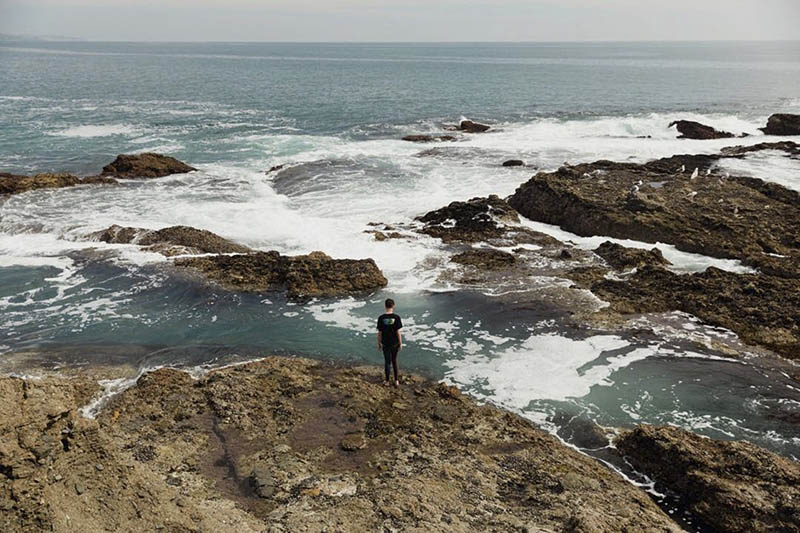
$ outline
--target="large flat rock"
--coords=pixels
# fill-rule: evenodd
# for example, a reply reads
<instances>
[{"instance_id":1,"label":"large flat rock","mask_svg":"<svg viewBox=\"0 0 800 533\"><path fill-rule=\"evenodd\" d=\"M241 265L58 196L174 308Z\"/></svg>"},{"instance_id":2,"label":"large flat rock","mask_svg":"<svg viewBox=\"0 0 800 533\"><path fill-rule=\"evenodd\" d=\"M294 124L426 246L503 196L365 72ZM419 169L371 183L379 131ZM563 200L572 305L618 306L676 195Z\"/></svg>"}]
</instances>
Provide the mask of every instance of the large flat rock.
<instances>
[{"instance_id":1,"label":"large flat rock","mask_svg":"<svg viewBox=\"0 0 800 533\"><path fill-rule=\"evenodd\" d=\"M109 400L94 421L81 417L78 410L98 387L85 380L58 378L31 380L0 378L0 478L0 526L4 532L37 531L260 531L403 531L460 532L488 531L599 532L612 531L677 532L681 530L644 492L594 460L567 447L518 416L473 401L452 388L407 375L400 389L382 387L379 368L343 368L304 359L270 357L258 362L214 371L197 379L179 370L163 369L142 376L134 386Z\"/></svg>"}]
</instances>

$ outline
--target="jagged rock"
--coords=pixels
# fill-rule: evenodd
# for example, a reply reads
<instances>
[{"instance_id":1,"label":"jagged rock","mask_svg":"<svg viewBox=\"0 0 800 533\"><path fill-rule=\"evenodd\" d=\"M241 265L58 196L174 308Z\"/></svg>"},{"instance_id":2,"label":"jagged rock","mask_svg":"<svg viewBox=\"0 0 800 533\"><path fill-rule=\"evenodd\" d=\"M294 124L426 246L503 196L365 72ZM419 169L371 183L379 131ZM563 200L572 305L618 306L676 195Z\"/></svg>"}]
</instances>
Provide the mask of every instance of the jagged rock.
<instances>
[{"instance_id":1,"label":"jagged rock","mask_svg":"<svg viewBox=\"0 0 800 533\"><path fill-rule=\"evenodd\" d=\"M280 165L275 165L273 166L264 173L268 174L272 173L277 172L285 168L286 164L278 164Z\"/></svg>"},{"instance_id":2,"label":"jagged rock","mask_svg":"<svg viewBox=\"0 0 800 533\"><path fill-rule=\"evenodd\" d=\"M495 194L485 198L474 198L466 202L454 202L443 208L428 213L416 219L426 224L420 232L439 238L447 242L461 241L466 242L475 242L500 237L504 233L503 224L520 222L517 212Z\"/></svg>"},{"instance_id":3,"label":"jagged rock","mask_svg":"<svg viewBox=\"0 0 800 533\"><path fill-rule=\"evenodd\" d=\"M357 260L333 259L321 252L298 256L283 256L274 251L231 256L227 255L177 259L175 265L195 269L208 279L230 290L260 292L285 290L290 298L302 300L315 297L334 297L358 293L370 292L385 286L388 282L372 259Z\"/></svg>"},{"instance_id":4,"label":"jagged rock","mask_svg":"<svg viewBox=\"0 0 800 533\"><path fill-rule=\"evenodd\" d=\"M510 160L504 161L502 164L503 167L516 167L525 166L525 162L521 160L516 159L512 159Z\"/></svg>"},{"instance_id":5,"label":"jagged rock","mask_svg":"<svg viewBox=\"0 0 800 533\"><path fill-rule=\"evenodd\" d=\"M111 176L128 179L141 178L153 178L162 177L173 174L186 173L197 170L196 169L172 157L154 153L143 153L134 155L124 154L118 155L114 161L103 168L101 176Z\"/></svg>"},{"instance_id":6,"label":"jagged rock","mask_svg":"<svg viewBox=\"0 0 800 533\"><path fill-rule=\"evenodd\" d=\"M651 266L662 266L671 264L663 256L660 250L656 248L649 250L629 248L623 246L609 241L605 241L599 247L594 250L596 254L605 259L607 263L617 270L628 270L648 265Z\"/></svg>"},{"instance_id":7,"label":"jagged rock","mask_svg":"<svg viewBox=\"0 0 800 533\"><path fill-rule=\"evenodd\" d=\"M137 244L147 249L169 257L177 255L209 253L217 254L234 253L247 253L253 251L249 248L235 243L206 230L202 230L186 226L175 226L154 230L114 225L104 230L91 234L90 238L103 242L114 244Z\"/></svg>"},{"instance_id":8,"label":"jagged rock","mask_svg":"<svg viewBox=\"0 0 800 533\"><path fill-rule=\"evenodd\" d=\"M800 283L797 279L757 274L738 274L711 267L700 273L679 275L661 268L645 265L624 280L601 279L590 284L589 288L600 298L610 303L613 309L621 313L667 312L677 310L694 315L710 324L730 329L746 342L764 346L790 358L800 358Z\"/></svg>"},{"instance_id":9,"label":"jagged rock","mask_svg":"<svg viewBox=\"0 0 800 533\"><path fill-rule=\"evenodd\" d=\"M675 171L671 157L669 165L664 160L643 165L604 161L561 168L555 172L538 174L519 188L508 200L509 205L528 218L556 225L583 236L601 235L624 239L673 244L681 250L720 258L737 259L755 267L767 267L774 272L782 271L789 276L800 277L800 203L794 202L795 194L775 184L767 186L760 180L728 179L712 173L709 177L703 171L697 179L691 179L692 167L686 167L686 173Z\"/></svg>"},{"instance_id":10,"label":"jagged rock","mask_svg":"<svg viewBox=\"0 0 800 533\"><path fill-rule=\"evenodd\" d=\"M488 125L487 125L471 121L472 120L462 120L459 125L459 130L464 131L470 133L482 133L487 131L492 128Z\"/></svg>"},{"instance_id":11,"label":"jagged rock","mask_svg":"<svg viewBox=\"0 0 800 533\"><path fill-rule=\"evenodd\" d=\"M0 172L0 195L9 195L23 193L31 190L51 188L61 188L87 184L112 184L117 182L113 178L96 177L80 178L71 174L61 173L44 173L31 176L18 175Z\"/></svg>"},{"instance_id":12,"label":"jagged rock","mask_svg":"<svg viewBox=\"0 0 800 533\"><path fill-rule=\"evenodd\" d=\"M0 377L0 447L6 446L0 460L0 527L4 532L41 531L303 531L333 530L345 533L383 530L385 521L400 532L422 528L433 533L490 529L501 531L562 531L566 522L591 523L597 530L680 532L679 528L644 492L598 462L561 444L559 440L518 416L475 401L450 389L410 375L401 389L382 387L377 367L356 368L299 358L269 357L258 362L221 369L197 377L172 369L156 370L110 400L94 421L83 418L77 412L99 388L96 384L81 394L89 380L49 377L33 381ZM42 465L33 460L29 446L51 431L56 435L69 419L74 421L73 445L68 452L58 446ZM338 443L362 426L366 445L351 452ZM130 455L144 442L158 450L158 460L135 462ZM29 464L28 478L8 479L6 465ZM64 474L63 483L42 483L50 471ZM400 401L408 407L400 411L391 405ZM64 421L48 417L66 412ZM103 476L94 466L104 464ZM277 446L290 448L278 454Z\"/></svg>"},{"instance_id":13,"label":"jagged rock","mask_svg":"<svg viewBox=\"0 0 800 533\"><path fill-rule=\"evenodd\" d=\"M760 129L767 135L772 135L791 136L800 135L800 115L794 114L774 114L769 117L766 127Z\"/></svg>"},{"instance_id":14,"label":"jagged rock","mask_svg":"<svg viewBox=\"0 0 800 533\"><path fill-rule=\"evenodd\" d=\"M729 138L734 137L734 134L723 131L719 131L714 128L694 121L681 120L670 123L669 128L675 126L680 134L678 138L702 140Z\"/></svg>"},{"instance_id":15,"label":"jagged rock","mask_svg":"<svg viewBox=\"0 0 800 533\"><path fill-rule=\"evenodd\" d=\"M435 136L433 135L417 134L415 135L408 135L403 137L402 140L405 141L418 143L433 142L442 142L453 141L457 140L456 137L448 135L439 135Z\"/></svg>"},{"instance_id":16,"label":"jagged rock","mask_svg":"<svg viewBox=\"0 0 800 533\"><path fill-rule=\"evenodd\" d=\"M472 249L465 252L460 253L452 257L451 261L459 264L473 266L479 269L486 270L497 270L512 267L517 260L513 254L499 250L491 249Z\"/></svg>"},{"instance_id":17,"label":"jagged rock","mask_svg":"<svg viewBox=\"0 0 800 533\"><path fill-rule=\"evenodd\" d=\"M747 443L711 440L674 427L641 426L623 434L616 442L617 447L628 459L634 467L656 481L656 489L673 493L702 523L703 529L740 533L768 531L797 531L800 527L800 464Z\"/></svg>"}]
</instances>

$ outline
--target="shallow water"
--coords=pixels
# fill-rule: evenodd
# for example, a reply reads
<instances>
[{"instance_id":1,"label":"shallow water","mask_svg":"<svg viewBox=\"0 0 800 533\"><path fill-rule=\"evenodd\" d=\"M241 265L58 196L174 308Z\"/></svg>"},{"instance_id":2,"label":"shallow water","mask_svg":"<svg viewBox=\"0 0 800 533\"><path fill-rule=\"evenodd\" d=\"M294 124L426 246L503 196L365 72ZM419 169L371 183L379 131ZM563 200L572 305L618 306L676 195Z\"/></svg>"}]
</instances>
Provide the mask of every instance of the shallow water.
<instances>
[{"instance_id":1,"label":"shallow water","mask_svg":"<svg viewBox=\"0 0 800 533\"><path fill-rule=\"evenodd\" d=\"M415 216L450 202L488 194L509 195L534 169L499 167L503 159L520 158L541 169L598 159L642 161L678 153L710 153L732 144L764 141L757 129L772 112L800 112L800 49L798 44L412 45L338 45L14 43L0 46L0 170L15 172L68 171L93 174L121 152L156 151L171 154L200 168L197 173L119 185L33 192L0 200L0 351L7 360L34 350L63 365L126 361L137 367L214 364L279 353L378 363L372 323L387 295L399 300L408 344L401 356L403 367L455 382L479 397L513 409L556 431L551 419L558 413L580 414L612 427L642 422L676 424L713 437L745 439L800 458L800 388L787 377L785 365L741 345L731 333L705 326L683 314L642 318L635 328L617 331L590 330L555 301L568 283L554 276L529 278L523 291L511 293L459 289L441 279L449 251L431 238L377 242L364 232L369 222L409 224ZM294 305L275 295L233 295L174 274L161 256L131 247L88 242L83 236L113 224L158 228L179 223L207 229L255 248L293 253L321 250L335 257L373 257L391 281L387 289L368 297ZM730 172L753 175L798 189L799 162L775 151L721 163ZM403 134L439 131L441 124L457 122L463 115L493 122L495 131L450 143L419 145L398 141ZM667 125L678 117L699 120L724 130L754 134L745 140L681 141ZM699 271L711 265L738 271L743 266L660 246L679 271ZM551 226L525 221L526 225L589 249L605 239L583 239ZM289 165L282 173L263 173L275 164ZM578 295L587 306L600 304L588 295Z\"/></svg>"}]
</instances>

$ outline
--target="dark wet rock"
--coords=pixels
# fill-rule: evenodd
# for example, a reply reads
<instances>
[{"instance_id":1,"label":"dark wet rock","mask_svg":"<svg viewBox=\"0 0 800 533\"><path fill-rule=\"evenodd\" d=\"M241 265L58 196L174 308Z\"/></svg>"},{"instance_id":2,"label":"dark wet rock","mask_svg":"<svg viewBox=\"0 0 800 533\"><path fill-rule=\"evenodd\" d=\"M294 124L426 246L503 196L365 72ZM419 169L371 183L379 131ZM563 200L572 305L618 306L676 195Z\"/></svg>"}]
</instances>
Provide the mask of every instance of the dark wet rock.
<instances>
[{"instance_id":1,"label":"dark wet rock","mask_svg":"<svg viewBox=\"0 0 800 533\"><path fill-rule=\"evenodd\" d=\"M774 135L791 136L800 135L800 115L794 114L774 114L769 117L766 127L759 129L768 135Z\"/></svg>"},{"instance_id":2,"label":"dark wet rock","mask_svg":"<svg viewBox=\"0 0 800 533\"><path fill-rule=\"evenodd\" d=\"M23 193L31 190L70 187L79 185L100 184L113 184L117 181L111 178L99 177L91 177L81 178L71 174L61 173L44 173L31 176L18 175L0 172L0 195L10 195Z\"/></svg>"},{"instance_id":3,"label":"dark wet rock","mask_svg":"<svg viewBox=\"0 0 800 533\"><path fill-rule=\"evenodd\" d=\"M100 387L83 378L48 377L36 380L0 378L0 515L3 532L42 531L340 531L344 533L385 530L445 532L474 531L563 531L566 524L592 525L594 531L639 531L680 532L680 528L643 492L598 462L566 446L519 416L474 401L454 389L409 375L401 389L382 387L377 367L342 367L307 359L269 357L261 361L217 370L196 378L174 369L159 369L110 399L95 421L80 416L79 409ZM59 447L40 465L28 448L43 434L57 433L72 422L73 445L68 452ZM144 442L158 449L158 460L134 463L130 450ZM364 426L355 450L346 450L339 443L360 431L356 427ZM14 471L23 464L29 477L10 479L5 472ZM63 474L63 483L42 483L50 471ZM93 466L102 462L106 468L100 476ZM75 392L91 386L89 396Z\"/></svg>"},{"instance_id":4,"label":"dark wet rock","mask_svg":"<svg viewBox=\"0 0 800 533\"><path fill-rule=\"evenodd\" d=\"M479 123L469 120L462 120L459 125L459 130L469 133L482 133L487 131L492 128L488 125Z\"/></svg>"},{"instance_id":5,"label":"dark wet rock","mask_svg":"<svg viewBox=\"0 0 800 533\"><path fill-rule=\"evenodd\" d=\"M127 179L144 178L154 178L195 171L196 169L172 157L154 153L143 153L134 155L126 154L118 155L114 161L103 168L101 175Z\"/></svg>"},{"instance_id":6,"label":"dark wet rock","mask_svg":"<svg viewBox=\"0 0 800 533\"><path fill-rule=\"evenodd\" d=\"M510 160L504 161L502 164L503 167L518 167L525 166L525 162L521 160L516 159L512 159Z\"/></svg>"},{"instance_id":7,"label":"dark wet rock","mask_svg":"<svg viewBox=\"0 0 800 533\"><path fill-rule=\"evenodd\" d=\"M284 169L286 165L284 164L278 164L280 165L275 165L273 166L265 172L265 174L269 174L280 171L280 170Z\"/></svg>"},{"instance_id":8,"label":"dark wet rock","mask_svg":"<svg viewBox=\"0 0 800 533\"><path fill-rule=\"evenodd\" d=\"M559 436L569 443L584 449L598 449L603 448L609 445L610 440L603 428L584 416L564 412L560 412L552 417L552 423L559 427L557 432Z\"/></svg>"},{"instance_id":9,"label":"dark wet rock","mask_svg":"<svg viewBox=\"0 0 800 533\"><path fill-rule=\"evenodd\" d=\"M484 270L495 270L508 268L512 266L516 263L516 259L514 255L504 251L492 249L472 249L458 254L452 257L451 261L459 264L472 266Z\"/></svg>"},{"instance_id":10,"label":"dark wet rock","mask_svg":"<svg viewBox=\"0 0 800 533\"><path fill-rule=\"evenodd\" d=\"M114 225L102 231L93 234L89 237L102 242L117 244L137 244L147 249L169 257L176 255L210 253L216 254L235 253L249 253L251 249L233 242L208 231L185 226L177 226L169 227L158 230L146 230L141 228L125 227Z\"/></svg>"},{"instance_id":11,"label":"dark wet rock","mask_svg":"<svg viewBox=\"0 0 800 533\"><path fill-rule=\"evenodd\" d=\"M448 135L436 135L418 134L413 135L408 135L403 137L402 140L405 141L418 143L441 142L456 141L456 137Z\"/></svg>"},{"instance_id":12,"label":"dark wet rock","mask_svg":"<svg viewBox=\"0 0 800 533\"><path fill-rule=\"evenodd\" d=\"M674 427L641 426L624 434L616 441L617 448L624 454L634 467L656 481L656 489L672 493L698 518L709 531L724 531L734 533L744 533L768 531L798 531L800 522L800 464L747 443L710 440Z\"/></svg>"},{"instance_id":13,"label":"dark wet rock","mask_svg":"<svg viewBox=\"0 0 800 533\"><path fill-rule=\"evenodd\" d=\"M602 279L590 281L587 287L600 298L610 303L613 310L624 314L674 311L678 310L694 315L710 324L733 330L744 342L764 346L792 359L800 358L800 284L797 279L757 274L738 274L711 267L700 273L678 275L659 267L643 266L624 280Z\"/></svg>"},{"instance_id":14,"label":"dark wet rock","mask_svg":"<svg viewBox=\"0 0 800 533\"><path fill-rule=\"evenodd\" d=\"M298 256L284 256L274 251L236 255L223 255L177 259L175 265L194 269L208 279L230 290L255 292L286 291L289 298L303 300L316 297L334 297L374 291L386 285L387 281L373 260L333 259L321 252Z\"/></svg>"},{"instance_id":15,"label":"dark wet rock","mask_svg":"<svg viewBox=\"0 0 800 533\"><path fill-rule=\"evenodd\" d=\"M519 219L517 212L495 194L488 197L474 198L465 202L453 202L447 206L423 215L417 219L425 224L421 232L441 239L446 242L476 242L501 237L504 232L504 225L508 223L518 223Z\"/></svg>"},{"instance_id":16,"label":"dark wet rock","mask_svg":"<svg viewBox=\"0 0 800 533\"><path fill-rule=\"evenodd\" d=\"M796 156L800 155L800 145L792 141L780 141L776 142L764 142L751 145L740 145L722 148L719 157L721 158L745 156L752 153L768 150L784 151L791 156Z\"/></svg>"},{"instance_id":17,"label":"dark wet rock","mask_svg":"<svg viewBox=\"0 0 800 533\"><path fill-rule=\"evenodd\" d=\"M630 248L608 241L604 241L594 252L605 260L609 265L618 270L628 270L645 266L662 266L671 264L663 256L660 250L656 248L649 250Z\"/></svg>"},{"instance_id":18,"label":"dark wet rock","mask_svg":"<svg viewBox=\"0 0 800 533\"><path fill-rule=\"evenodd\" d=\"M733 138L734 134L727 132L719 131L714 128L694 121L681 120L670 123L669 128L675 127L680 134L678 138L705 140L727 138Z\"/></svg>"},{"instance_id":19,"label":"dark wet rock","mask_svg":"<svg viewBox=\"0 0 800 533\"><path fill-rule=\"evenodd\" d=\"M800 204L786 204L795 195L780 186L764 186L762 181L728 179L712 172L708 177L704 171L693 180L690 173L695 169L685 168L685 172L666 170L664 161L640 164L599 161L595 163L564 167L553 173L539 173L519 188L508 200L509 205L528 218L556 225L583 236L601 235L653 243L662 242L675 245L680 250L721 258L738 259L754 267L768 266L774 273L782 269L787 275L800 276L797 266L800 258Z\"/></svg>"},{"instance_id":20,"label":"dark wet rock","mask_svg":"<svg viewBox=\"0 0 800 533\"><path fill-rule=\"evenodd\" d=\"M644 168L653 172L674 175L684 175L688 177L692 174L694 169L701 171L706 171L715 165L720 158L720 156L712 154L679 154L649 162L643 165Z\"/></svg>"}]
</instances>

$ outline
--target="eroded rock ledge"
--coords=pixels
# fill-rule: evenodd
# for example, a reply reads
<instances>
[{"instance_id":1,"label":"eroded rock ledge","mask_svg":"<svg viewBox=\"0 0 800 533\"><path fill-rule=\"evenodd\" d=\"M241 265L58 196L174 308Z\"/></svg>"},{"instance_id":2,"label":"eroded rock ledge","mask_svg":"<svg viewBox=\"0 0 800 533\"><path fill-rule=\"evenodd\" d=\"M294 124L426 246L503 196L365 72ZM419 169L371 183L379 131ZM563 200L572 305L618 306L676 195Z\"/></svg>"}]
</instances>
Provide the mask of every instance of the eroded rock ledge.
<instances>
[{"instance_id":1,"label":"eroded rock ledge","mask_svg":"<svg viewBox=\"0 0 800 533\"><path fill-rule=\"evenodd\" d=\"M261 252L233 242L209 231L185 226L176 226L153 230L115 225L87 236L90 239L113 244L133 244L141 246L145 250L171 257L185 255L192 255L200 257L176 257L173 264L200 274L205 279L231 291L263 292L276 291L285 292L290 299L305 300L317 297L335 297L370 292L385 286L388 282L373 260L334 259L320 251L298 256L284 256L275 251Z\"/></svg>"},{"instance_id":2,"label":"eroded rock ledge","mask_svg":"<svg viewBox=\"0 0 800 533\"><path fill-rule=\"evenodd\" d=\"M0 172L0 195L18 194L32 190L48 188L60 188L91 184L114 184L118 181L114 178L137 179L163 177L168 175L191 172L196 169L172 157L153 153L145 153L133 155L120 155L111 163L105 166L100 175L81 178L71 174L63 173L46 173L29 176L12 174Z\"/></svg>"},{"instance_id":3,"label":"eroded rock ledge","mask_svg":"<svg viewBox=\"0 0 800 533\"><path fill-rule=\"evenodd\" d=\"M704 525L706 530L745 533L764 531L800 531L800 464L744 442L725 442L708 439L674 427L640 426L634 430L626 432L617 440L616 445L636 469L646 474L656 481L656 489L676 494L682 502Z\"/></svg>"},{"instance_id":4,"label":"eroded rock ledge","mask_svg":"<svg viewBox=\"0 0 800 533\"><path fill-rule=\"evenodd\" d=\"M83 378L0 379L0 528L9 533L24 531L215 531L405 531L460 532L487 531L597 532L611 531L676 532L681 529L641 491L595 461L563 445L558 440L515 415L473 402L452 388L408 376L400 390L382 387L378 368L341 368L308 360L271 357L255 363L214 371L197 380L182 371L164 369L142 376L135 386L113 398L94 420L82 418L78 410L99 388Z\"/></svg>"}]
</instances>

